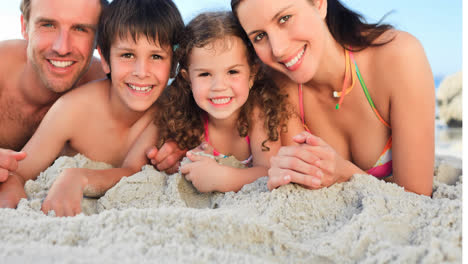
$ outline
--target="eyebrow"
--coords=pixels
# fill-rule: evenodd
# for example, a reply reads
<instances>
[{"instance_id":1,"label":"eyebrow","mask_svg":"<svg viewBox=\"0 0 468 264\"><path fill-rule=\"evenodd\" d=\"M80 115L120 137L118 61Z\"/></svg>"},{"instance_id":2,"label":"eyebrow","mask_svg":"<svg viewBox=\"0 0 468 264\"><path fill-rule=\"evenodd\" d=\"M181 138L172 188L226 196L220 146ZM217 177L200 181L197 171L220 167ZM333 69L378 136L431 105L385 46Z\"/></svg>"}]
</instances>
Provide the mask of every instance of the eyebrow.
<instances>
[{"instance_id":1,"label":"eyebrow","mask_svg":"<svg viewBox=\"0 0 468 264\"><path fill-rule=\"evenodd\" d=\"M39 17L35 20L35 24L42 23L57 23L57 21L55 20L43 17ZM91 30L96 31L97 29L97 25L89 24L83 24L79 23L81 24L73 24L73 27L80 27L87 28Z\"/></svg>"},{"instance_id":2,"label":"eyebrow","mask_svg":"<svg viewBox=\"0 0 468 264\"><path fill-rule=\"evenodd\" d=\"M123 51L133 52L136 50L133 48L131 48L119 46L115 46L115 49ZM149 51L151 52L149 53L166 53L164 54L168 53L163 49L153 49Z\"/></svg>"},{"instance_id":3,"label":"eyebrow","mask_svg":"<svg viewBox=\"0 0 468 264\"><path fill-rule=\"evenodd\" d=\"M244 67L247 65L243 64L237 64L233 65L225 68L228 69L230 69L228 70L238 67ZM209 69L201 68L196 68L191 70L196 71L201 71L205 72L206 71L210 71Z\"/></svg>"},{"instance_id":4,"label":"eyebrow","mask_svg":"<svg viewBox=\"0 0 468 264\"><path fill-rule=\"evenodd\" d=\"M272 17L271 21L273 21L277 20L281 13L288 9L293 5L291 4L281 9ZM249 35L247 36L252 36L250 35L255 34L262 31L260 30L256 30L254 31L253 31L247 34Z\"/></svg>"}]
</instances>

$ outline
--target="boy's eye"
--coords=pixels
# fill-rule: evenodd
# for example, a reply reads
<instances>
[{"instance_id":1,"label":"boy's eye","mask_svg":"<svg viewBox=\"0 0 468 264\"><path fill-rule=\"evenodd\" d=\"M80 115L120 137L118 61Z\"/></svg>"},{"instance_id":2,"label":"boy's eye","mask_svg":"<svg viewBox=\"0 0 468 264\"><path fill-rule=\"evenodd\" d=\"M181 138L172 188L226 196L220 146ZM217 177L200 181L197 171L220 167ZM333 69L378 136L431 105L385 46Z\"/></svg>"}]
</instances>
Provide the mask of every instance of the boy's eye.
<instances>
[{"instance_id":1,"label":"boy's eye","mask_svg":"<svg viewBox=\"0 0 468 264\"><path fill-rule=\"evenodd\" d=\"M282 24L289 20L291 17L291 15L288 15L284 16L279 19L279 23Z\"/></svg>"},{"instance_id":2,"label":"boy's eye","mask_svg":"<svg viewBox=\"0 0 468 264\"><path fill-rule=\"evenodd\" d=\"M125 53L121 55L121 57L126 58L133 58L134 57L132 53Z\"/></svg>"},{"instance_id":3,"label":"boy's eye","mask_svg":"<svg viewBox=\"0 0 468 264\"><path fill-rule=\"evenodd\" d=\"M162 56L158 55L154 54L156 55L152 55L152 59L156 60L160 60L163 59Z\"/></svg>"},{"instance_id":4,"label":"boy's eye","mask_svg":"<svg viewBox=\"0 0 468 264\"><path fill-rule=\"evenodd\" d=\"M265 37L266 33L262 32L264 33L261 33L255 36L254 38L254 42L256 42L260 41Z\"/></svg>"}]
</instances>

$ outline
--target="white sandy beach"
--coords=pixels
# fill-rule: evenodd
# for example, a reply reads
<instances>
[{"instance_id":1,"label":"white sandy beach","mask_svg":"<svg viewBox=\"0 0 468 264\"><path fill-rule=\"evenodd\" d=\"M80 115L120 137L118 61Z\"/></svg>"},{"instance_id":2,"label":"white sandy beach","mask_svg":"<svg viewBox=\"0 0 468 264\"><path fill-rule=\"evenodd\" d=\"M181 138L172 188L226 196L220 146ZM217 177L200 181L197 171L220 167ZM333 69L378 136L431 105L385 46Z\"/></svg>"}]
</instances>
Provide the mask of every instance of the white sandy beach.
<instances>
[{"instance_id":1,"label":"white sandy beach","mask_svg":"<svg viewBox=\"0 0 468 264\"><path fill-rule=\"evenodd\" d=\"M107 168L105 164L92 162L80 155L73 158L65 157L60 158L34 182L30 180L25 186L30 199L21 201L17 210L0 209L0 263L219 263L443 263L461 263L462 253L462 181L461 160L451 157L436 157L433 199L409 193L396 185L377 180L367 175L355 175L351 181L320 190L313 191L291 184L269 192L266 187L266 176L247 186L237 193L198 194L189 183L178 174L167 176L146 165L140 173L123 179L100 199L85 199L83 206L85 213L72 218L60 218L44 215L40 210L40 204L54 178L65 167Z\"/></svg>"}]
</instances>

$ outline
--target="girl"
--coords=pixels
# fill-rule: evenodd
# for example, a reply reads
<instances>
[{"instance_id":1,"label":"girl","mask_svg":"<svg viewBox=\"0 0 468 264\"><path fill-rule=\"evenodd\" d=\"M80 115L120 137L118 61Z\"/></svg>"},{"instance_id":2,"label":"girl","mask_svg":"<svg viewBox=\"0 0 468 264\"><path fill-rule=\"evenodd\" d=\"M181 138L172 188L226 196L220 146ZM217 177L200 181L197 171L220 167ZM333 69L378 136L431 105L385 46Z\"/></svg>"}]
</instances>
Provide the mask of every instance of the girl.
<instances>
[{"instance_id":1,"label":"girl","mask_svg":"<svg viewBox=\"0 0 468 264\"><path fill-rule=\"evenodd\" d=\"M191 151L186 154L193 162L182 166L180 170L193 185L201 192L220 191L237 191L247 184L268 173L270 157L276 153L280 146L279 136L281 128L285 126L288 115L285 98L271 81L262 78L262 71L256 62L255 52L247 44L247 39L231 12L201 13L186 26L180 45L176 53L179 63L180 70L171 86L162 96L158 121L159 134L162 141L171 138L178 142L180 149L192 149L204 141L213 148L213 155L222 158L232 155L249 168L242 169L221 165L211 158L197 155Z\"/></svg>"},{"instance_id":2,"label":"girl","mask_svg":"<svg viewBox=\"0 0 468 264\"><path fill-rule=\"evenodd\" d=\"M283 147L272 160L272 167L269 172L269 189L292 182L300 183L314 189L349 180L354 173L369 173L378 178L393 176L390 180L410 191L431 196L434 158L434 138L435 98L432 74L423 49L418 41L408 33L395 30L388 24L366 24L360 15L347 8L337 0L231 0L231 6L261 60L276 72L276 83L288 91L297 112L301 113L302 122L311 130L293 137L297 145ZM298 129L290 129L291 133Z\"/></svg>"}]
</instances>

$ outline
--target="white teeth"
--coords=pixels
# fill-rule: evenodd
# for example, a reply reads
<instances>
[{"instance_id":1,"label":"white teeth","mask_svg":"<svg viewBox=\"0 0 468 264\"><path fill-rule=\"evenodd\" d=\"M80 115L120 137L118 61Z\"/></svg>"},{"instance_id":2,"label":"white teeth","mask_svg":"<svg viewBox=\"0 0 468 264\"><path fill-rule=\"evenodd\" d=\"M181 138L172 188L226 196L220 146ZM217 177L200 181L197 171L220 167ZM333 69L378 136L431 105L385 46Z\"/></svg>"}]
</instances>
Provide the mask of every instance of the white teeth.
<instances>
[{"instance_id":1,"label":"white teeth","mask_svg":"<svg viewBox=\"0 0 468 264\"><path fill-rule=\"evenodd\" d=\"M285 62L285 66L289 68L290 67L297 63L298 60L302 58L305 49L301 49L303 50L301 52L297 54L297 56L293 58L293 59L286 63Z\"/></svg>"},{"instance_id":2,"label":"white teeth","mask_svg":"<svg viewBox=\"0 0 468 264\"><path fill-rule=\"evenodd\" d=\"M146 92L150 91L153 87L152 85L148 86L141 87L130 84L127 85L133 90L140 92Z\"/></svg>"},{"instance_id":3,"label":"white teeth","mask_svg":"<svg viewBox=\"0 0 468 264\"><path fill-rule=\"evenodd\" d=\"M215 99L214 98L210 100L215 104L225 104L227 103L232 99L229 97L225 98Z\"/></svg>"},{"instance_id":4,"label":"white teeth","mask_svg":"<svg viewBox=\"0 0 468 264\"><path fill-rule=\"evenodd\" d=\"M67 67L73 64L73 61L63 61L49 60L53 66L54 65L56 67L63 68Z\"/></svg>"}]
</instances>

